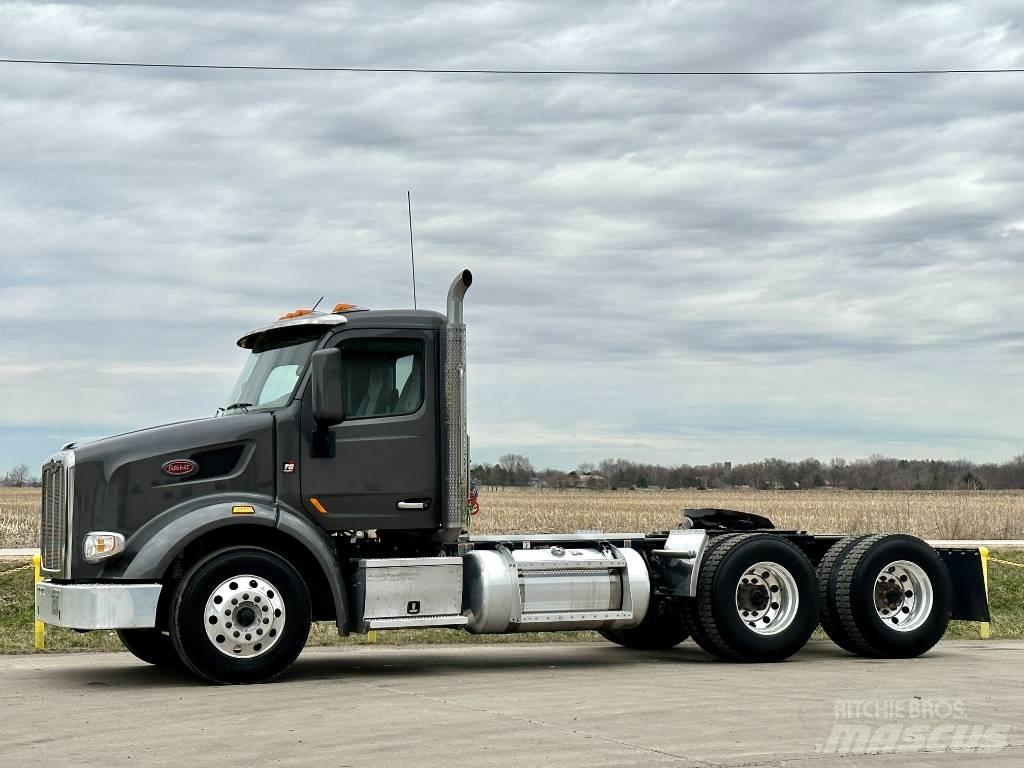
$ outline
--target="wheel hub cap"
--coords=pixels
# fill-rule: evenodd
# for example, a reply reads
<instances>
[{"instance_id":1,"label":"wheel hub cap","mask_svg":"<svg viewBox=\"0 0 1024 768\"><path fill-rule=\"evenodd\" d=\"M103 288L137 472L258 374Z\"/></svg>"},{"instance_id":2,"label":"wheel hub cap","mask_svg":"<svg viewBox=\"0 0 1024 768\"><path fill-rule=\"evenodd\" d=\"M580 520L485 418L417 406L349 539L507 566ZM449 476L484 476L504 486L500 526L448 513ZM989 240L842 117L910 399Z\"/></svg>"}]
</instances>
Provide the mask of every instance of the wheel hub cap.
<instances>
[{"instance_id":1,"label":"wheel hub cap","mask_svg":"<svg viewBox=\"0 0 1024 768\"><path fill-rule=\"evenodd\" d=\"M908 632L918 629L927 619L930 614L934 600L934 592L930 579L921 567L911 561L902 560L892 562L881 569L874 581L874 601L876 612L880 620L895 631Z\"/></svg>"},{"instance_id":2,"label":"wheel hub cap","mask_svg":"<svg viewBox=\"0 0 1024 768\"><path fill-rule=\"evenodd\" d=\"M791 625L797 614L799 605L799 594L795 579L786 568L776 562L758 562L745 571L736 586L735 602L738 615L751 631L763 635L773 635L783 631Z\"/></svg>"},{"instance_id":3,"label":"wheel hub cap","mask_svg":"<svg viewBox=\"0 0 1024 768\"><path fill-rule=\"evenodd\" d=\"M224 581L211 593L206 603L204 617L206 632L211 643L225 655L237 658L254 658L267 652L278 642L285 624L286 615L284 602L277 588L265 578L249 574L240 574Z\"/></svg>"}]
</instances>

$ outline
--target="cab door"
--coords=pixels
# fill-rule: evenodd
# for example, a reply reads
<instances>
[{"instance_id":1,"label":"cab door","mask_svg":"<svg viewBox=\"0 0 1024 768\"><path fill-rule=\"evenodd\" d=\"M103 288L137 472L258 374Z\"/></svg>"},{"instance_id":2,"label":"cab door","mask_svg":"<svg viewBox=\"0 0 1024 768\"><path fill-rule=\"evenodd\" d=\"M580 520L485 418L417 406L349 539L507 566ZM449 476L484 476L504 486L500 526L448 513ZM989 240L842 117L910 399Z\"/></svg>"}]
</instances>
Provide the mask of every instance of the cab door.
<instances>
[{"instance_id":1,"label":"cab door","mask_svg":"<svg viewBox=\"0 0 1024 768\"><path fill-rule=\"evenodd\" d=\"M312 418L310 404L304 403L303 459L300 470L303 504L328 530L419 529L436 527L439 482L438 449L437 333L430 330L407 329L353 330L340 334L336 343L341 353L344 420L329 429L333 435L334 456L315 457L312 442Z\"/></svg>"}]
</instances>

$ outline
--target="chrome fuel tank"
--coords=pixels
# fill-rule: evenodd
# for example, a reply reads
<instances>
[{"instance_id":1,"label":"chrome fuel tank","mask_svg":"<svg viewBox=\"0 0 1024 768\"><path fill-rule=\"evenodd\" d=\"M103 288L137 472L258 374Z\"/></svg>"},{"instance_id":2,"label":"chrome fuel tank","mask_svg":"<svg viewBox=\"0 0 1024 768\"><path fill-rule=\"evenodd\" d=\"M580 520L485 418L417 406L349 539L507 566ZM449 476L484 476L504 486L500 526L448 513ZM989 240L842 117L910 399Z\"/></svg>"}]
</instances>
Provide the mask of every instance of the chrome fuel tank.
<instances>
[{"instance_id":1,"label":"chrome fuel tank","mask_svg":"<svg viewBox=\"0 0 1024 768\"><path fill-rule=\"evenodd\" d=\"M500 545L492 549L470 551L463 558L463 612L468 618L467 630L474 633L503 633L573 629L627 628L639 624L646 614L650 593L650 579L644 559L637 551L627 548L588 546L557 546L513 550Z\"/></svg>"}]
</instances>

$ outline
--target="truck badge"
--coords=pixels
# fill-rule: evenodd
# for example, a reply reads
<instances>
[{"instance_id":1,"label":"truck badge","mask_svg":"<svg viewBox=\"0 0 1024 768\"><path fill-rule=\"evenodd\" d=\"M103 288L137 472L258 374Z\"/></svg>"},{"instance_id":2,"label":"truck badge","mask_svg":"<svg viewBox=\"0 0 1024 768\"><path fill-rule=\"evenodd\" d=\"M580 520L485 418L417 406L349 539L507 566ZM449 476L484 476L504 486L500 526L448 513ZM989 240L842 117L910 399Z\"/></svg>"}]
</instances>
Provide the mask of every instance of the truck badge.
<instances>
[{"instance_id":1,"label":"truck badge","mask_svg":"<svg viewBox=\"0 0 1024 768\"><path fill-rule=\"evenodd\" d=\"M162 471L166 474L173 477L187 477L196 473L200 469L197 463L188 459L177 459L165 462L162 466Z\"/></svg>"},{"instance_id":2,"label":"truck badge","mask_svg":"<svg viewBox=\"0 0 1024 768\"><path fill-rule=\"evenodd\" d=\"M282 468L282 472L287 474L291 474L295 472L295 466L296 466L294 461L284 461Z\"/></svg>"}]
</instances>

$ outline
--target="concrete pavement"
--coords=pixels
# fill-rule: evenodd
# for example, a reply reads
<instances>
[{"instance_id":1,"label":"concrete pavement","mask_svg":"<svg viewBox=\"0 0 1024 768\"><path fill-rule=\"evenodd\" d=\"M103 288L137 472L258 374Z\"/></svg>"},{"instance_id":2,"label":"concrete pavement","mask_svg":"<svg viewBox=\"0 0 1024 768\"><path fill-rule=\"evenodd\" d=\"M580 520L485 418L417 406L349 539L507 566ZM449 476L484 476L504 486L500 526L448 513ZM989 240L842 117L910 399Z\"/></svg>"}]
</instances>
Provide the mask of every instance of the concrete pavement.
<instances>
[{"instance_id":1,"label":"concrete pavement","mask_svg":"<svg viewBox=\"0 0 1024 768\"><path fill-rule=\"evenodd\" d=\"M39 554L40 550L37 548L0 548L0 559L31 559L35 554Z\"/></svg>"},{"instance_id":2,"label":"concrete pavement","mask_svg":"<svg viewBox=\"0 0 1024 768\"><path fill-rule=\"evenodd\" d=\"M775 665L738 665L713 661L689 642L670 652L632 652L607 644L565 644L316 648L307 650L285 678L271 685L215 688L144 665L127 654L83 654L0 657L0 761L3 765L148 766L440 766L799 766L803 768L882 766L1018 766L1024 763L1024 642L945 642L923 659L878 662L847 656L826 642L813 642L791 662ZM972 745L998 750L976 753Z\"/></svg>"}]
</instances>

